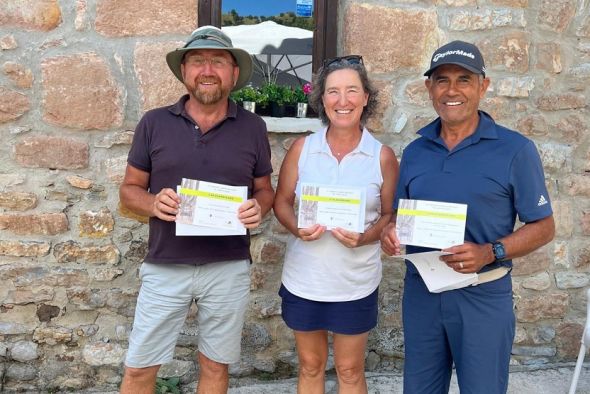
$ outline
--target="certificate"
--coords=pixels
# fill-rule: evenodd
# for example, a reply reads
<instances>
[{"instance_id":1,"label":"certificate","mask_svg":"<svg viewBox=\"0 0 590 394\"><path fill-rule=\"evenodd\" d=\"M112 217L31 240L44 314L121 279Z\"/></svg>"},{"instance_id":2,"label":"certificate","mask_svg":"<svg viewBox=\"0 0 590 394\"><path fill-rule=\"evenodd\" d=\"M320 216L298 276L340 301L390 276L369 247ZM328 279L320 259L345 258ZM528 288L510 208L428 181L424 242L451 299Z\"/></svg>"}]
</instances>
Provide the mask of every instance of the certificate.
<instances>
[{"instance_id":1,"label":"certificate","mask_svg":"<svg viewBox=\"0 0 590 394\"><path fill-rule=\"evenodd\" d=\"M181 185L176 188L181 201L179 213L176 218L176 235L237 235L246 234L246 229L237 216L238 208L247 198L247 186L231 186L191 179L183 178Z\"/></svg>"},{"instance_id":2,"label":"certificate","mask_svg":"<svg viewBox=\"0 0 590 394\"><path fill-rule=\"evenodd\" d=\"M420 200L400 199L397 213L396 228L397 235L401 244L441 249L464 243L467 208L467 204L460 204Z\"/></svg>"},{"instance_id":3,"label":"certificate","mask_svg":"<svg viewBox=\"0 0 590 394\"><path fill-rule=\"evenodd\" d=\"M428 289L432 293L439 293L445 291L461 288L477 283L479 278L476 273L465 274L457 272L451 268L445 263L439 259L440 256L450 254L450 253L438 251L432 251L430 252L416 253L412 254L393 256L399 258L404 258L408 260L416 267Z\"/></svg>"},{"instance_id":4,"label":"certificate","mask_svg":"<svg viewBox=\"0 0 590 394\"><path fill-rule=\"evenodd\" d=\"M298 228L306 228L318 224L325 225L328 230L339 227L354 232L363 233L364 231L366 196L366 189L361 187L353 187L330 185L322 185L306 183L302 183L300 188L299 199Z\"/></svg>"}]
</instances>

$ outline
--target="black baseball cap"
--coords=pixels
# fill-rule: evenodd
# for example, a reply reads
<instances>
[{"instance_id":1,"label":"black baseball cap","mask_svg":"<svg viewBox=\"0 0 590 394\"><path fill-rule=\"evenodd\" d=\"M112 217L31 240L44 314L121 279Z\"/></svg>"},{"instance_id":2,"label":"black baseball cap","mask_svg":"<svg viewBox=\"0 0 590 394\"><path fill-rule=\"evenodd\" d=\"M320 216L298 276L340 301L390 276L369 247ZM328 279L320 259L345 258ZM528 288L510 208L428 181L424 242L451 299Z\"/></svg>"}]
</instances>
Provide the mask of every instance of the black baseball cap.
<instances>
[{"instance_id":1,"label":"black baseball cap","mask_svg":"<svg viewBox=\"0 0 590 394\"><path fill-rule=\"evenodd\" d=\"M462 67L474 73L483 75L485 78L485 72L486 70L483 57L478 48L473 44L467 42L456 40L444 45L436 50L433 54L431 59L430 68L423 74L429 78L436 68L445 64L454 64Z\"/></svg>"}]
</instances>

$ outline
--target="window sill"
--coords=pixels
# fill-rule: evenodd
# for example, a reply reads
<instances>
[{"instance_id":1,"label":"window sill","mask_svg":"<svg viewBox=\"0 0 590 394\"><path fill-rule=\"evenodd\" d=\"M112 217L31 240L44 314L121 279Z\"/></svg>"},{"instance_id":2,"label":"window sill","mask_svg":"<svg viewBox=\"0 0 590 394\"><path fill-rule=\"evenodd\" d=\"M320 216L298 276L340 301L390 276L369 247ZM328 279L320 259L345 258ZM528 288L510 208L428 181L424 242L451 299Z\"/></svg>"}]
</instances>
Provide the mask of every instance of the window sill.
<instances>
[{"instance_id":1,"label":"window sill","mask_svg":"<svg viewBox=\"0 0 590 394\"><path fill-rule=\"evenodd\" d=\"M266 123L268 132L275 133L294 133L315 132L321 129L323 126L321 122L318 118L307 118L285 117L281 118L271 117L261 117Z\"/></svg>"}]
</instances>

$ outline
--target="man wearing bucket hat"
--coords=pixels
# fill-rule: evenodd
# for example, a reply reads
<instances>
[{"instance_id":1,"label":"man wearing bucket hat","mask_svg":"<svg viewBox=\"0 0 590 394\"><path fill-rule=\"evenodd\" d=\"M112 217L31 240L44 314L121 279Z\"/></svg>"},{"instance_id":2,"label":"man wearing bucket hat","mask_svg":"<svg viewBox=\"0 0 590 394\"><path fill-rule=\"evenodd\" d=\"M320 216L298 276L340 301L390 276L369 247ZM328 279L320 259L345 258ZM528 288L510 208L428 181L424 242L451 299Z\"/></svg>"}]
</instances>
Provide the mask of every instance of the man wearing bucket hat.
<instances>
[{"instance_id":1,"label":"man wearing bucket hat","mask_svg":"<svg viewBox=\"0 0 590 394\"><path fill-rule=\"evenodd\" d=\"M250 287L249 266L249 235L221 236L175 236L175 222L180 200L175 190L183 178L247 187L249 199L240 206L236 215L247 229L256 228L272 205L274 193L270 180L271 171L270 150L265 123L260 117L237 106L228 98L231 91L244 87L252 74L252 61L248 53L233 46L229 37L216 27L206 26L195 30L184 46L167 54L166 60L173 74L186 86L188 94L172 105L148 111L137 125L120 194L122 204L136 213L149 217L149 233L148 252L140 271L141 286L125 364L126 368L121 393L153 393L159 366L172 360L176 343L193 300L197 306L199 379L197 392L226 393L228 385L228 364L239 361L241 335Z\"/></svg>"},{"instance_id":2,"label":"man wearing bucket hat","mask_svg":"<svg viewBox=\"0 0 590 394\"><path fill-rule=\"evenodd\" d=\"M516 132L496 124L490 115L478 109L490 83L481 53L475 45L460 41L454 41L436 50L432 57L425 84L438 118L417 132L421 136L408 145L403 152L394 208L398 208L400 198L467 204L465 242L442 250L452 254L440 257L448 267L462 274L478 273L477 285L436 293L429 292L415 267L407 261L403 301L404 346L405 350L404 393L448 393L454 363L461 393L505 393L507 389L510 355L515 331L510 270L513 258L524 256L552 240L554 233L554 223L540 158L533 142ZM400 254L400 244L393 221L382 231L382 248L388 254ZM432 249L406 245L406 253L424 252ZM514 231L516 214L524 224Z\"/></svg>"}]
</instances>

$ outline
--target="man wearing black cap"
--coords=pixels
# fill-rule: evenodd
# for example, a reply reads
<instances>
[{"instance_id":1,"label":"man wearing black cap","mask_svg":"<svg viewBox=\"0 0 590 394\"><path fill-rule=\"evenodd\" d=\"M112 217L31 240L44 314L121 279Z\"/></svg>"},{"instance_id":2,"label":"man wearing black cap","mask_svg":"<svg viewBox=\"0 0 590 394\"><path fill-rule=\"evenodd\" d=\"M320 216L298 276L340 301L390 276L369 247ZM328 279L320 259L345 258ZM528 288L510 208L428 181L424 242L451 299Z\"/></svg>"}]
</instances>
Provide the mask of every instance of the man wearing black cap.
<instances>
[{"instance_id":1,"label":"man wearing black cap","mask_svg":"<svg viewBox=\"0 0 590 394\"><path fill-rule=\"evenodd\" d=\"M148 253L140 270L141 285L125 363L126 367L121 393L153 393L159 366L172 360L177 339L185 323L185 318L193 301L197 304L199 379L197 393L226 393L228 386L228 364L239 361L241 335L250 287L249 266L249 235L215 236L175 236L175 221L180 202L175 187L185 178L248 188L248 197L235 214L248 230L257 227L272 205L274 193L270 180L270 149L264 121L256 115L244 110L228 99L230 92L244 86L252 74L252 61L248 53L232 46L231 40L219 28L207 26L196 29L184 46L167 54L166 60L172 72L186 86L188 93L175 104L147 112L137 125L120 194L122 204L140 215L150 216Z\"/></svg>"},{"instance_id":2,"label":"man wearing black cap","mask_svg":"<svg viewBox=\"0 0 590 394\"><path fill-rule=\"evenodd\" d=\"M488 114L478 109L489 85L483 58L477 46L461 41L455 41L435 50L425 83L438 118L417 132L421 135L403 151L394 209L402 198L468 204L464 244L442 249L453 254L440 257L450 268L460 273L478 273L478 285L436 293L429 292L415 267L407 262L403 304L403 316L405 348L404 393L447 393L454 363L461 393L506 393L511 349L515 330L510 269L514 258L523 256L551 241L554 235L554 222L540 158L533 142L516 132L496 124ZM400 243L395 231L395 223L390 223L382 232L382 247L387 254L400 254ZM424 252L430 249L407 245L406 253ZM516 214L524 224L514 232Z\"/></svg>"}]
</instances>

